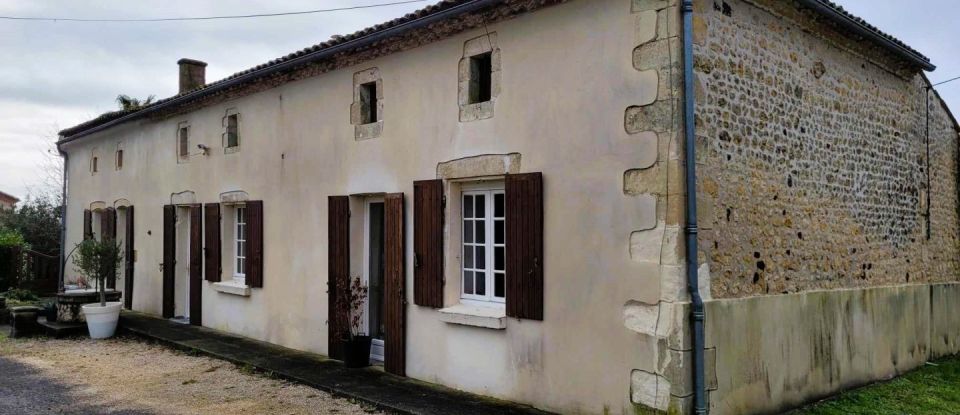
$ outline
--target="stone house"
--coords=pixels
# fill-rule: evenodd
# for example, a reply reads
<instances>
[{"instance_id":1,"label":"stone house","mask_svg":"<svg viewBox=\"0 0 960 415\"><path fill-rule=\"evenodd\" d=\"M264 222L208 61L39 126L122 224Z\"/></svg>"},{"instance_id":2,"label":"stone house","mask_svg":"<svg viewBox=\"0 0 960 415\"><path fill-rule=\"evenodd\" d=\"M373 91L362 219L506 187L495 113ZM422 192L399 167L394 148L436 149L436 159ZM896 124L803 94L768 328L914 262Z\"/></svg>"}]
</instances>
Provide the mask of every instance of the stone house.
<instances>
[{"instance_id":1,"label":"stone house","mask_svg":"<svg viewBox=\"0 0 960 415\"><path fill-rule=\"evenodd\" d=\"M344 282L358 277L371 288L362 328L376 338L372 355L388 372L563 413L632 413L650 410L728 414L775 412L896 374L960 349L960 317L956 317L958 251L957 123L923 74L935 67L917 51L825 0L447 0L396 20L325 42L208 84L203 61L180 60L180 93L141 109L110 113L61 132L59 146L68 158L66 244L109 234L123 241L128 259L117 283L128 308L338 358L347 318L332 307Z\"/></svg>"},{"instance_id":2,"label":"stone house","mask_svg":"<svg viewBox=\"0 0 960 415\"><path fill-rule=\"evenodd\" d=\"M13 209L20 200L16 197L4 192L0 191L0 209Z\"/></svg>"}]
</instances>

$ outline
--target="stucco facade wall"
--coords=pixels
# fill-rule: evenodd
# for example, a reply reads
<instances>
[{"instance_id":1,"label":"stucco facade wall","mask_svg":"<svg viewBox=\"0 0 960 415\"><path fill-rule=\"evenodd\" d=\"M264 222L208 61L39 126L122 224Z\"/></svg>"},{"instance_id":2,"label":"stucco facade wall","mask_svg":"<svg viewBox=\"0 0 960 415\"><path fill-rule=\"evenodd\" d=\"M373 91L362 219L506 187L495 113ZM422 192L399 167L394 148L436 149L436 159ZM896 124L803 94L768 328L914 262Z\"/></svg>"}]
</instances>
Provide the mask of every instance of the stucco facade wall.
<instances>
[{"instance_id":1,"label":"stucco facade wall","mask_svg":"<svg viewBox=\"0 0 960 415\"><path fill-rule=\"evenodd\" d=\"M812 290L958 280L957 163L957 132L938 98L931 92L929 164L926 145L925 78L918 72L905 71L900 63L805 19L789 3L770 1L696 1L695 22L696 119L702 260L709 264L712 296L728 298ZM927 164L929 168L930 238L926 237Z\"/></svg>"},{"instance_id":2,"label":"stucco facade wall","mask_svg":"<svg viewBox=\"0 0 960 415\"><path fill-rule=\"evenodd\" d=\"M634 371L658 372L656 338L639 334L625 324L626 304L657 304L661 296L661 261L638 261L632 231L664 227L663 199L625 192L624 172L667 161L663 136L627 132L624 123L625 108L656 102L662 88L657 78L635 68L634 49L642 43L638 34L656 30L657 20L643 20L629 0L590 0L557 5L422 46L163 119L132 122L64 146L70 156L67 246L81 241L82 210L95 201L129 200L135 207L137 261L133 302L135 310L161 313L162 206L171 203L172 194L190 190L196 202L218 202L223 192L243 191L264 205L264 287L242 297L214 291L207 281L203 285L203 325L302 350L327 353L327 195L357 195L403 192L406 198L407 372L411 377L567 413L632 412L631 377ZM505 331L443 323L437 310L413 305L412 202L413 181L455 173L448 161L499 153L503 171L490 161L477 162L492 172L543 172L544 181L545 321L509 319ZM492 119L459 122L458 67L466 41L495 32L501 60L500 87ZM354 73L377 67L385 96L380 137L357 141L350 119ZM192 153L198 143L211 147L210 155L194 155L185 163L176 163L176 125L189 121ZM224 153L221 118L232 107L240 113L240 151ZM107 161L120 140L125 148L124 169L90 174L88 160L94 148ZM447 256L446 296L449 307L459 293L458 257ZM660 239L651 239L648 250L659 252ZM446 226L458 226L457 218L446 218ZM446 246L457 246L448 230ZM224 262L224 278L229 278L228 262Z\"/></svg>"}]
</instances>

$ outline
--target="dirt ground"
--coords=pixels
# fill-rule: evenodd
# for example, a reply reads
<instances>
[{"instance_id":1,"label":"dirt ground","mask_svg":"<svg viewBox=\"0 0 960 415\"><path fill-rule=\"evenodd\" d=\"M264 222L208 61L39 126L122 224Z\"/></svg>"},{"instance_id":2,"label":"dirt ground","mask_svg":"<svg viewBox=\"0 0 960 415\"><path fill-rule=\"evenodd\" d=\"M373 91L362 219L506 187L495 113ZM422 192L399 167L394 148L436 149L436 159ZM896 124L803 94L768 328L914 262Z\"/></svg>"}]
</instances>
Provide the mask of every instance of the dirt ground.
<instances>
[{"instance_id":1,"label":"dirt ground","mask_svg":"<svg viewBox=\"0 0 960 415\"><path fill-rule=\"evenodd\" d=\"M354 414L379 413L373 409L308 387L277 379L223 361L201 356L195 356L130 337L95 341L87 339L7 339L5 330L0 330L0 414L68 414L93 413L138 414Z\"/></svg>"}]
</instances>

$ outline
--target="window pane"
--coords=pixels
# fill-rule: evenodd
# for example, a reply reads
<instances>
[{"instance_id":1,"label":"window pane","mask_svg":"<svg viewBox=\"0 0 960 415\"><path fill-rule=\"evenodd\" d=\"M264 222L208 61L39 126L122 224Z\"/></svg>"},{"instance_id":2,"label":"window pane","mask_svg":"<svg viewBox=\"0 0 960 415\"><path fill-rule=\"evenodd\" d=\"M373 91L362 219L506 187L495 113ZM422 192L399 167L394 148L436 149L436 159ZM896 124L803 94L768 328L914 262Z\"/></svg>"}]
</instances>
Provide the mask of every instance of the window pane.
<instances>
[{"instance_id":1,"label":"window pane","mask_svg":"<svg viewBox=\"0 0 960 415\"><path fill-rule=\"evenodd\" d=\"M475 262L476 266L473 268L480 269L486 269L485 254L485 246L477 246L475 253Z\"/></svg>"},{"instance_id":2,"label":"window pane","mask_svg":"<svg viewBox=\"0 0 960 415\"><path fill-rule=\"evenodd\" d=\"M494 297L505 298L505 275L502 273L495 273L494 276Z\"/></svg>"},{"instance_id":3,"label":"window pane","mask_svg":"<svg viewBox=\"0 0 960 415\"><path fill-rule=\"evenodd\" d=\"M481 194L475 196L475 207L476 205L475 213L475 217L480 218L485 218L485 196Z\"/></svg>"},{"instance_id":4,"label":"window pane","mask_svg":"<svg viewBox=\"0 0 960 415\"><path fill-rule=\"evenodd\" d=\"M473 218L473 196L469 195L465 195L463 204L464 209L463 218Z\"/></svg>"},{"instance_id":5,"label":"window pane","mask_svg":"<svg viewBox=\"0 0 960 415\"><path fill-rule=\"evenodd\" d=\"M494 224L495 230L495 238L494 242L497 244L504 244L505 225L505 221L501 220L497 220Z\"/></svg>"},{"instance_id":6,"label":"window pane","mask_svg":"<svg viewBox=\"0 0 960 415\"><path fill-rule=\"evenodd\" d=\"M464 294L474 294L473 285L473 273L470 271L464 271Z\"/></svg>"},{"instance_id":7,"label":"window pane","mask_svg":"<svg viewBox=\"0 0 960 415\"><path fill-rule=\"evenodd\" d=\"M500 193L494 195L494 211L495 217L504 217L504 194Z\"/></svg>"},{"instance_id":8,"label":"window pane","mask_svg":"<svg viewBox=\"0 0 960 415\"><path fill-rule=\"evenodd\" d=\"M475 272L475 291L476 295L486 295L485 275L484 272Z\"/></svg>"},{"instance_id":9,"label":"window pane","mask_svg":"<svg viewBox=\"0 0 960 415\"><path fill-rule=\"evenodd\" d=\"M476 243L485 243L485 231L486 221L482 220L475 221L476 225Z\"/></svg>"},{"instance_id":10,"label":"window pane","mask_svg":"<svg viewBox=\"0 0 960 415\"><path fill-rule=\"evenodd\" d=\"M464 220L464 234L463 239L464 243L473 243L473 221L469 220Z\"/></svg>"},{"instance_id":11,"label":"window pane","mask_svg":"<svg viewBox=\"0 0 960 415\"><path fill-rule=\"evenodd\" d=\"M494 269L500 271L505 270L505 247L495 247L494 265Z\"/></svg>"},{"instance_id":12,"label":"window pane","mask_svg":"<svg viewBox=\"0 0 960 415\"><path fill-rule=\"evenodd\" d=\"M466 268L473 268L473 247L471 246L466 246L464 250L464 263L463 267Z\"/></svg>"}]
</instances>

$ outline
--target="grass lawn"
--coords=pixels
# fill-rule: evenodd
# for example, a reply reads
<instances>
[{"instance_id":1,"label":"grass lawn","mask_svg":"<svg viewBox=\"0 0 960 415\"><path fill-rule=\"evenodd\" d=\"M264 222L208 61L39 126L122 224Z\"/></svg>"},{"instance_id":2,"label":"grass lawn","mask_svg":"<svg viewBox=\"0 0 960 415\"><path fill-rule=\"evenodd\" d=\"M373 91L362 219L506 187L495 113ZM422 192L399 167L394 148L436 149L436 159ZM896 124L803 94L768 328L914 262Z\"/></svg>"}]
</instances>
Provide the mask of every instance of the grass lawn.
<instances>
[{"instance_id":1,"label":"grass lawn","mask_svg":"<svg viewBox=\"0 0 960 415\"><path fill-rule=\"evenodd\" d=\"M889 381L846 392L835 398L792 412L793 415L899 414L960 414L960 357L952 357L931 363Z\"/></svg>"}]
</instances>

